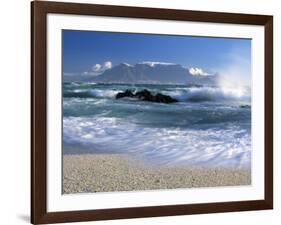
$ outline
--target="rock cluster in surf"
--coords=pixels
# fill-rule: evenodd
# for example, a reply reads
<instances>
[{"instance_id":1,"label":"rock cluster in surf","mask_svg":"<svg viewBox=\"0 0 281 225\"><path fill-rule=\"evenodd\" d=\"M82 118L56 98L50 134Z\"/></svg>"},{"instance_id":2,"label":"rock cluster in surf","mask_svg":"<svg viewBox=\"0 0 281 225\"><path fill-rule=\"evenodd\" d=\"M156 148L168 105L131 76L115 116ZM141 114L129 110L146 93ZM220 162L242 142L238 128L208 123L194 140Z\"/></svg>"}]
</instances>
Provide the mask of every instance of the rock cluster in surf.
<instances>
[{"instance_id":1,"label":"rock cluster in surf","mask_svg":"<svg viewBox=\"0 0 281 225\"><path fill-rule=\"evenodd\" d=\"M117 93L116 98L116 99L125 98L123 97L135 98L139 99L143 101L147 101L160 103L164 103L168 104L169 103L174 103L179 101L167 95L162 94L160 93L156 93L158 94L154 95L149 91L146 89L144 89L144 90L133 93L133 92L129 90L125 90L127 91Z\"/></svg>"}]
</instances>

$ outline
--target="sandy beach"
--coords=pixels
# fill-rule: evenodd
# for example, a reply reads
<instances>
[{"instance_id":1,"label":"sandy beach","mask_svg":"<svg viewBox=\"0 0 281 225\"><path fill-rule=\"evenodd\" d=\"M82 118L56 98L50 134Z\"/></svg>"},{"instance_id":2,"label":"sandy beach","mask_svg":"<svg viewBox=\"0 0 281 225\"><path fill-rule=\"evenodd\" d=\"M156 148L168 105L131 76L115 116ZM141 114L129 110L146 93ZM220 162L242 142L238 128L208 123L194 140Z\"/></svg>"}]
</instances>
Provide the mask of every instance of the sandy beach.
<instances>
[{"instance_id":1,"label":"sandy beach","mask_svg":"<svg viewBox=\"0 0 281 225\"><path fill-rule=\"evenodd\" d=\"M63 155L63 194L77 193L125 191L147 190L164 189L189 188L198 187L232 186L247 185L251 185L251 175L250 170L244 169L217 169L178 167L156 167L144 165L140 162L133 159L124 154L83 154L79 155Z\"/></svg>"}]
</instances>

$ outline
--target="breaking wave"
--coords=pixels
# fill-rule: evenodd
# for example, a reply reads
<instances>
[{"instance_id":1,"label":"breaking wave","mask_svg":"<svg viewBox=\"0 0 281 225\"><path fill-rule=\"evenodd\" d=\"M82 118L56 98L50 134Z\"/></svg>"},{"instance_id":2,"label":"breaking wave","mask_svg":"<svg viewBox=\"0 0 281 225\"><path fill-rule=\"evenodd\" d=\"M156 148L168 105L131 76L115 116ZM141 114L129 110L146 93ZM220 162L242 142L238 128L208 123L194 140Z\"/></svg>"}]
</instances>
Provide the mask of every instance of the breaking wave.
<instances>
[{"instance_id":1,"label":"breaking wave","mask_svg":"<svg viewBox=\"0 0 281 225\"><path fill-rule=\"evenodd\" d=\"M251 101L251 96L250 91L246 88L234 88L212 87L190 87L186 88L176 88L169 90L162 90L158 92L169 96L176 99L181 102L192 102L215 101ZM77 89L64 92L64 97L85 98L115 98L116 94L125 90L121 90L86 89ZM153 92L157 92L157 90L153 90Z\"/></svg>"},{"instance_id":2,"label":"breaking wave","mask_svg":"<svg viewBox=\"0 0 281 225\"><path fill-rule=\"evenodd\" d=\"M64 93L64 97L85 98L114 98L119 91L120 93L120 90L108 90L90 89L77 89L79 90L75 90L67 92Z\"/></svg>"},{"instance_id":3,"label":"breaking wave","mask_svg":"<svg viewBox=\"0 0 281 225\"><path fill-rule=\"evenodd\" d=\"M232 88L212 87L193 87L189 88L185 88L173 89L175 90L165 92L165 94L167 94L176 99L180 101L189 101L193 102L210 101L225 101L229 100L236 101L234 100L245 101L250 101L250 91L246 89L237 88L237 89Z\"/></svg>"}]
</instances>

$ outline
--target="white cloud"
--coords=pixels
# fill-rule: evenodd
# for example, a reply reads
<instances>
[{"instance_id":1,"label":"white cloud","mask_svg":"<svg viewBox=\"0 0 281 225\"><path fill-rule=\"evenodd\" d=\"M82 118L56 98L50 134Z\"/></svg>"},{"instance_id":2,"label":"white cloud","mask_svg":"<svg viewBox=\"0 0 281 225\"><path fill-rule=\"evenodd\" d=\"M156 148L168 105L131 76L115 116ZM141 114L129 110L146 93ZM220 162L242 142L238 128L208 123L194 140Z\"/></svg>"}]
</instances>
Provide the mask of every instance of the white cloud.
<instances>
[{"instance_id":1,"label":"white cloud","mask_svg":"<svg viewBox=\"0 0 281 225\"><path fill-rule=\"evenodd\" d=\"M92 71L97 72L99 72L101 70L102 66L99 64L94 64L96 65L92 66Z\"/></svg>"},{"instance_id":2,"label":"white cloud","mask_svg":"<svg viewBox=\"0 0 281 225\"><path fill-rule=\"evenodd\" d=\"M112 62L108 61L106 61L105 63L104 61L103 68L105 70L113 68L112 67Z\"/></svg>"},{"instance_id":3,"label":"white cloud","mask_svg":"<svg viewBox=\"0 0 281 225\"><path fill-rule=\"evenodd\" d=\"M112 68L112 63L111 61L107 61L102 64L98 64L98 63L92 66L92 68L88 71L83 72L82 75L86 75L95 76L102 74L105 71Z\"/></svg>"},{"instance_id":4,"label":"white cloud","mask_svg":"<svg viewBox=\"0 0 281 225\"><path fill-rule=\"evenodd\" d=\"M150 66L153 67L156 65L177 65L175 63L161 62L148 61L144 61L144 62L139 63L141 64L145 64Z\"/></svg>"},{"instance_id":5,"label":"white cloud","mask_svg":"<svg viewBox=\"0 0 281 225\"><path fill-rule=\"evenodd\" d=\"M93 72L100 73L104 72L104 71L112 68L112 63L113 62L108 61L104 62L101 66L101 64L94 64L96 65L92 66L92 70Z\"/></svg>"},{"instance_id":6,"label":"white cloud","mask_svg":"<svg viewBox=\"0 0 281 225\"><path fill-rule=\"evenodd\" d=\"M206 76L211 75L203 70L203 69L195 67L193 69L193 67L189 69L189 73L192 75L197 76Z\"/></svg>"}]
</instances>

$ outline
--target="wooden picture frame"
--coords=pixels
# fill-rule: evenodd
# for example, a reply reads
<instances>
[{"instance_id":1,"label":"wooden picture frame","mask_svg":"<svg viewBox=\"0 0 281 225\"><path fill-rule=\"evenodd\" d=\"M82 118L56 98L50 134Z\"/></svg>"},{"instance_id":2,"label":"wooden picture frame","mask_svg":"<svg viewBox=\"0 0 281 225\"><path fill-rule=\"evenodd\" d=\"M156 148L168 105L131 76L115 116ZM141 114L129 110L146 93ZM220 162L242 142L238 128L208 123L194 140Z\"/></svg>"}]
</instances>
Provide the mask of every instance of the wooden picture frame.
<instances>
[{"instance_id":1,"label":"wooden picture frame","mask_svg":"<svg viewBox=\"0 0 281 225\"><path fill-rule=\"evenodd\" d=\"M264 15L255 15L211 12L165 9L131 7L85 4L36 1L31 3L31 117L31 223L37 224L99 220L104 220L145 217L169 216L208 213L215 213L239 211L273 209L273 17ZM112 17L135 18L181 21L187 21L232 24L240 24L259 25L264 27L265 46L264 65L265 108L264 106L265 119L264 172L264 199L258 200L227 202L173 205L140 207L86 210L57 212L47 212L47 98L46 92L47 88L47 33L47 14L65 14Z\"/></svg>"}]
</instances>

